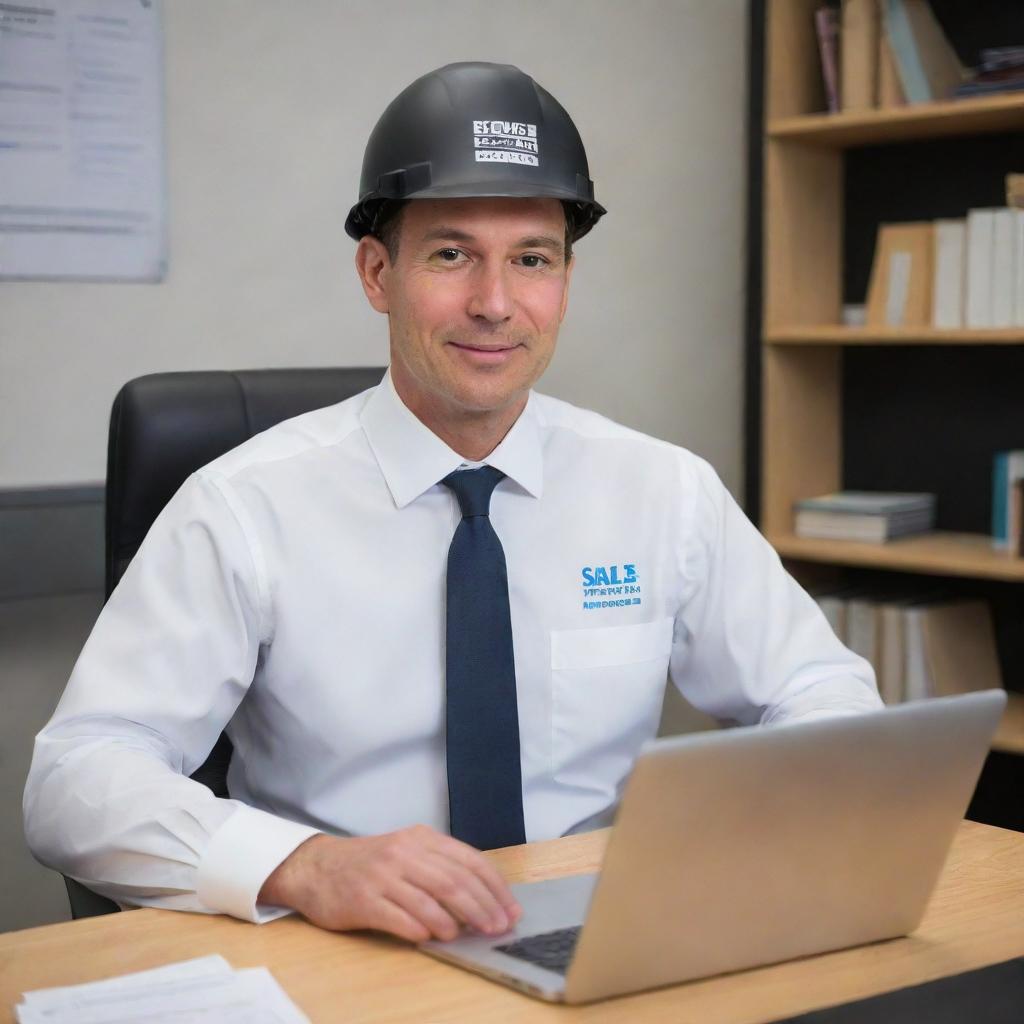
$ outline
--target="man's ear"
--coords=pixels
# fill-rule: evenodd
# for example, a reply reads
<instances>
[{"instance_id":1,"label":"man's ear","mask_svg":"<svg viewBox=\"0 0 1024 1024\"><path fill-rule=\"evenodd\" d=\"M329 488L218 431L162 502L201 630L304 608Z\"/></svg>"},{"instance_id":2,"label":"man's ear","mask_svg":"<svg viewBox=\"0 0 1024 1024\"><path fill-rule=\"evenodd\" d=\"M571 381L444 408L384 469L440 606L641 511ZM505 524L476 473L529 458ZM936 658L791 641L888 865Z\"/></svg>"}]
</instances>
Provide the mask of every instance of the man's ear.
<instances>
[{"instance_id":1,"label":"man's ear","mask_svg":"<svg viewBox=\"0 0 1024 1024\"><path fill-rule=\"evenodd\" d=\"M567 308L569 293L569 287L572 274L575 264L575 253L569 259L566 268L565 282L559 318L559 325L563 322Z\"/></svg>"},{"instance_id":2,"label":"man's ear","mask_svg":"<svg viewBox=\"0 0 1024 1024\"><path fill-rule=\"evenodd\" d=\"M389 255L383 243L373 235L365 235L358 243L355 258L355 265L364 291L372 307L378 312L385 314L389 313L389 303L387 293L387 277L391 267Z\"/></svg>"}]
</instances>

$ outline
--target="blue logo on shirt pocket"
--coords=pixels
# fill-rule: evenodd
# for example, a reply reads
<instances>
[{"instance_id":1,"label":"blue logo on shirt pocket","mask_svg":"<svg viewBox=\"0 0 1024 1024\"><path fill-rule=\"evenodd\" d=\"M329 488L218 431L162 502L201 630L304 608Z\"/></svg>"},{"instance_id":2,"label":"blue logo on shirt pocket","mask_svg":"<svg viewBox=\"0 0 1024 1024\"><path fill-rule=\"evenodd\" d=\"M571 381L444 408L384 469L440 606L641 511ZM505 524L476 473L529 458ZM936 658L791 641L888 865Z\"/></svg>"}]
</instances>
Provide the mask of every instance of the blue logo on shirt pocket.
<instances>
[{"instance_id":1,"label":"blue logo on shirt pocket","mask_svg":"<svg viewBox=\"0 0 1024 1024\"><path fill-rule=\"evenodd\" d=\"M639 576L635 563L624 563L605 566L585 566L581 568L581 574L583 593L583 610L593 610L603 608L632 606L641 604L641 589L639 583Z\"/></svg>"}]
</instances>

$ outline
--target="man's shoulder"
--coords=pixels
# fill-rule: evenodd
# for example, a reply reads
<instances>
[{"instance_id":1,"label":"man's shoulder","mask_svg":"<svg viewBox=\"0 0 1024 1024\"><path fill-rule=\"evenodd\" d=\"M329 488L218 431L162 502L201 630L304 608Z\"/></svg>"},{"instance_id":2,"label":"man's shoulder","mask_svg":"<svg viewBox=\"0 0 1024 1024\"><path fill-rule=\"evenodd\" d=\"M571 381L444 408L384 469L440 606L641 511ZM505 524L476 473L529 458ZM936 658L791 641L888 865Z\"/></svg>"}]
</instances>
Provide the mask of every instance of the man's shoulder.
<instances>
[{"instance_id":1,"label":"man's shoulder","mask_svg":"<svg viewBox=\"0 0 1024 1024\"><path fill-rule=\"evenodd\" d=\"M598 412L577 406L563 400L534 392L536 416L547 430L561 433L581 445L593 444L598 445L608 442L622 442L636 454L648 452L655 457L659 456L679 459L687 463L704 461L687 449L671 442L658 438L617 422Z\"/></svg>"},{"instance_id":2,"label":"man's shoulder","mask_svg":"<svg viewBox=\"0 0 1024 1024\"><path fill-rule=\"evenodd\" d=\"M348 437L361 429L360 413L366 401L374 389L372 388L341 402L310 411L282 421L256 435L204 466L200 472L213 473L228 479L237 479L275 464L325 451L343 443Z\"/></svg>"},{"instance_id":3,"label":"man's shoulder","mask_svg":"<svg viewBox=\"0 0 1024 1024\"><path fill-rule=\"evenodd\" d=\"M649 487L658 488L667 485L685 495L718 495L723 487L716 471L707 460L684 447L619 423L598 412L572 405L568 402L534 392L535 413L550 443L561 449L563 456L594 467L601 472L609 471L640 472Z\"/></svg>"}]
</instances>

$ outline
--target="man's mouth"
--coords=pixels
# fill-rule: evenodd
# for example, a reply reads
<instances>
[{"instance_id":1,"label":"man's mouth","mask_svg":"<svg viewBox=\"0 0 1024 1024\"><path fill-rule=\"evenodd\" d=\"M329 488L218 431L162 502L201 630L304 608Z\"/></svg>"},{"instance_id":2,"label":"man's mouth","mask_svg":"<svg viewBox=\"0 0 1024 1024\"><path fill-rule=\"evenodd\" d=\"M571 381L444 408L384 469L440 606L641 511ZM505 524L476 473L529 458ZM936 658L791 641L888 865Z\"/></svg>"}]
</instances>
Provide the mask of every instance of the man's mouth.
<instances>
[{"instance_id":1,"label":"man's mouth","mask_svg":"<svg viewBox=\"0 0 1024 1024\"><path fill-rule=\"evenodd\" d=\"M490 345L474 343L458 342L453 341L448 343L457 348L471 351L482 352L496 352L509 351L515 348L519 347L518 343L505 343L498 345Z\"/></svg>"},{"instance_id":2,"label":"man's mouth","mask_svg":"<svg viewBox=\"0 0 1024 1024\"><path fill-rule=\"evenodd\" d=\"M493 365L499 365L511 358L513 353L521 347L519 343L483 344L450 341L450 345L462 354L462 358L469 360L476 364Z\"/></svg>"}]
</instances>

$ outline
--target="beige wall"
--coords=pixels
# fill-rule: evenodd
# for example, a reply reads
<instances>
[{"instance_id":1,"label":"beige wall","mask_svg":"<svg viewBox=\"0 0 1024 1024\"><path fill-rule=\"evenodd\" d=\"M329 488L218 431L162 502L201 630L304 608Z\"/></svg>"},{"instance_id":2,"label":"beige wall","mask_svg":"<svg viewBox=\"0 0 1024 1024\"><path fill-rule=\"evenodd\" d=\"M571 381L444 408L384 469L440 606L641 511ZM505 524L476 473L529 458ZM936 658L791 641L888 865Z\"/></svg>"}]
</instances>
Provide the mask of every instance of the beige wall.
<instances>
[{"instance_id":1,"label":"beige wall","mask_svg":"<svg viewBox=\"0 0 1024 1024\"><path fill-rule=\"evenodd\" d=\"M572 113L587 145L598 198L611 212L580 245L570 309L559 351L541 389L691 448L711 460L735 492L741 475L741 357L746 5L744 0L373 0L164 0L170 273L161 285L0 283L0 488L97 481L104 475L106 419L116 388L133 375L169 369L380 363L386 360L384 321L367 308L352 269L353 246L341 226L355 192L364 140L384 105L415 76L451 60L481 59L518 64L554 93Z\"/></svg>"}]
</instances>

